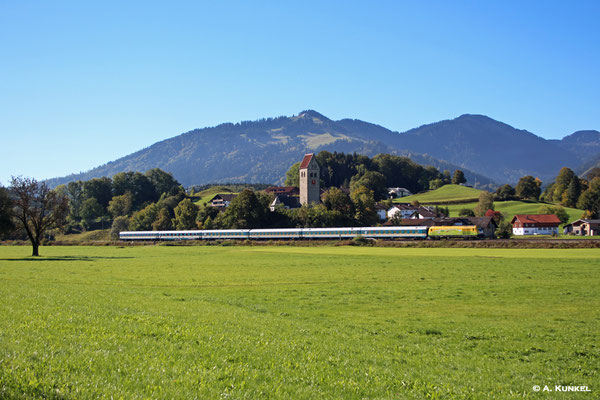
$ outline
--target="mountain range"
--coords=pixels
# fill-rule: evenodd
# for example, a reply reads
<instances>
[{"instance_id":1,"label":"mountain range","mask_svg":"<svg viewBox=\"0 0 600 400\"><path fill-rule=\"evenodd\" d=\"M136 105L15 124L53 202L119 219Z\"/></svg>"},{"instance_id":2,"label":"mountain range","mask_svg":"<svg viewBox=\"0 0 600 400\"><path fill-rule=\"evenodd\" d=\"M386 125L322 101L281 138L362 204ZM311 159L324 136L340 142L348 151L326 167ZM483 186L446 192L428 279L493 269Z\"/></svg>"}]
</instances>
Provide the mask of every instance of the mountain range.
<instances>
[{"instance_id":1,"label":"mountain range","mask_svg":"<svg viewBox=\"0 0 600 400\"><path fill-rule=\"evenodd\" d=\"M515 184L523 175L533 175L545 182L554 179L561 167L567 166L573 169L588 168L600 159L600 132L594 130L578 131L559 140L548 140L485 116L468 114L452 119L421 126L402 133L392 131L381 126L355 119L332 120L313 110L306 110L295 116L271 118L235 123L226 123L213 127L193 130L159 142L136 152L85 172L46 181L52 186L75 180L87 180L95 177L110 176L122 171L145 171L152 168L160 168L171 173L185 186L197 184L222 182L269 183L281 184L290 166L301 159L304 153L323 151L357 153L372 156L382 152L405 156L422 165L432 165L441 170L463 169L468 183L478 187L489 187L505 183Z\"/></svg>"}]
</instances>

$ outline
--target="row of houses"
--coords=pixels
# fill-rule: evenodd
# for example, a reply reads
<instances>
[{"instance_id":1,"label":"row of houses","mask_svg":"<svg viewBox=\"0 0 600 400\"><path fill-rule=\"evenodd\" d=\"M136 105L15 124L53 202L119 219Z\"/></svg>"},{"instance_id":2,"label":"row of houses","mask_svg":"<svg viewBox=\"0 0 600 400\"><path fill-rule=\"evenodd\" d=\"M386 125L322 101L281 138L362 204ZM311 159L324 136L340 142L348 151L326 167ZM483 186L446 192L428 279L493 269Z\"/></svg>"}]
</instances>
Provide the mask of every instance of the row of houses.
<instances>
[{"instance_id":1,"label":"row of houses","mask_svg":"<svg viewBox=\"0 0 600 400\"><path fill-rule=\"evenodd\" d=\"M492 209L486 213L486 217L440 218L432 207L418 206L410 204L396 204L389 206L378 202L376 206L377 214L384 225L398 224L403 225L424 225L428 226L443 225L477 225L484 233L485 237L494 237L494 233L497 227L494 221ZM310 153L304 155L299 168L300 187L288 186L277 186L269 187L265 191L274 195L274 199L270 205L270 210L274 212L279 206L288 209L300 208L302 204L319 203L324 191L320 188L319 179L320 168L314 155ZM520 214L514 216L511 221L513 235L519 236L532 235L558 235L558 229L561 222L555 214ZM581 219L564 226L564 234L583 235L600 235L600 220L593 220ZM214 207L224 210L236 196L236 194L218 194L211 199L210 204ZM411 195L410 191L404 188L388 188L388 194L390 198L399 198ZM348 193L348 189L342 189Z\"/></svg>"},{"instance_id":2,"label":"row of houses","mask_svg":"<svg viewBox=\"0 0 600 400\"><path fill-rule=\"evenodd\" d=\"M549 215L516 215L511 222L513 226L513 235L558 235L561 222L556 215L551 214ZM564 234L580 236L593 236L600 235L600 219L579 219L571 223L565 225L563 229Z\"/></svg>"},{"instance_id":3,"label":"row of houses","mask_svg":"<svg viewBox=\"0 0 600 400\"><path fill-rule=\"evenodd\" d=\"M395 204L389 207L379 202L376 206L378 215L384 225L392 225L392 219L395 224L399 222L403 225L425 225L429 226L440 225L458 225L470 223L476 225L486 232L486 237L493 237L493 233L496 228L493 218L489 217L445 218L439 218L432 207L422 206L415 206L411 204ZM511 222L513 235L517 236L540 235L558 235L561 222L554 214L520 214L514 216ZM279 206L291 209L300 207L297 187L272 187L265 190L276 195L270 206L272 212ZM563 233L580 236L591 236L600 235L600 219L580 219L564 226ZM233 194L218 194L211 199L210 204L215 207L224 210L237 195Z\"/></svg>"}]
</instances>

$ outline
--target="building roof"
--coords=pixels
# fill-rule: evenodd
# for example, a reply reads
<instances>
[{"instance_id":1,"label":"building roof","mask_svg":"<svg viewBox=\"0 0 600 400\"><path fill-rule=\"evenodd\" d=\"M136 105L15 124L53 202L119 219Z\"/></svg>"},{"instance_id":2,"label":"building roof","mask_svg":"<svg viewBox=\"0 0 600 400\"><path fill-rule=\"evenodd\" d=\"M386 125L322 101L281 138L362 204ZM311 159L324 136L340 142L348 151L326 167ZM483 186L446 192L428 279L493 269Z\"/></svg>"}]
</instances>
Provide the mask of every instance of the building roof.
<instances>
[{"instance_id":1,"label":"building roof","mask_svg":"<svg viewBox=\"0 0 600 400\"><path fill-rule=\"evenodd\" d=\"M387 211L388 209L388 207L384 204L380 203L376 203L375 206L375 208L379 210L383 210Z\"/></svg>"},{"instance_id":2,"label":"building roof","mask_svg":"<svg viewBox=\"0 0 600 400\"><path fill-rule=\"evenodd\" d=\"M273 201L272 200L271 206L274 206L278 204L282 204L287 207L292 208L299 208L301 205L298 197L295 196L277 195Z\"/></svg>"},{"instance_id":3,"label":"building roof","mask_svg":"<svg viewBox=\"0 0 600 400\"><path fill-rule=\"evenodd\" d=\"M535 214L531 215L523 214L515 215L511 221L511 224L513 224L517 221L524 224L555 224L559 225L561 222L556 215L552 214Z\"/></svg>"},{"instance_id":4,"label":"building roof","mask_svg":"<svg viewBox=\"0 0 600 400\"><path fill-rule=\"evenodd\" d=\"M394 224L393 220L389 220L381 225L386 226L433 226L435 222L431 219L401 219L399 225L395 224Z\"/></svg>"},{"instance_id":5,"label":"building roof","mask_svg":"<svg viewBox=\"0 0 600 400\"><path fill-rule=\"evenodd\" d=\"M434 226L466 226L475 224L471 220L466 217L440 217L432 219Z\"/></svg>"},{"instance_id":6,"label":"building roof","mask_svg":"<svg viewBox=\"0 0 600 400\"><path fill-rule=\"evenodd\" d=\"M564 226L578 226L584 223L586 223L590 225L600 225L600 219L579 219L575 221Z\"/></svg>"},{"instance_id":7,"label":"building roof","mask_svg":"<svg viewBox=\"0 0 600 400\"><path fill-rule=\"evenodd\" d=\"M473 224L480 228L484 229L491 225L495 228L496 224L492 216L485 216L483 217L467 217L468 220Z\"/></svg>"},{"instance_id":8,"label":"building roof","mask_svg":"<svg viewBox=\"0 0 600 400\"><path fill-rule=\"evenodd\" d=\"M396 203L389 209L393 208L397 208L399 210L408 210L415 211L419 208L418 207L411 204L405 203Z\"/></svg>"},{"instance_id":9,"label":"building roof","mask_svg":"<svg viewBox=\"0 0 600 400\"><path fill-rule=\"evenodd\" d=\"M266 189L265 188L265 192L270 193L282 194L289 195L299 192L299 188L294 186L285 186L281 187L277 186L273 186Z\"/></svg>"},{"instance_id":10,"label":"building roof","mask_svg":"<svg viewBox=\"0 0 600 400\"><path fill-rule=\"evenodd\" d=\"M218 194L213 197L210 201L211 202L215 200L216 199L221 199L225 201L230 201L237 197L237 194L231 193L227 193L225 194Z\"/></svg>"},{"instance_id":11,"label":"building roof","mask_svg":"<svg viewBox=\"0 0 600 400\"><path fill-rule=\"evenodd\" d=\"M419 207L416 211L421 217L430 218L432 218L436 217L436 213L429 210L423 207Z\"/></svg>"},{"instance_id":12,"label":"building roof","mask_svg":"<svg viewBox=\"0 0 600 400\"><path fill-rule=\"evenodd\" d=\"M299 169L303 169L307 168L309 164L313 158L314 157L314 153L307 153L309 154L305 154L303 159L300 165Z\"/></svg>"}]
</instances>

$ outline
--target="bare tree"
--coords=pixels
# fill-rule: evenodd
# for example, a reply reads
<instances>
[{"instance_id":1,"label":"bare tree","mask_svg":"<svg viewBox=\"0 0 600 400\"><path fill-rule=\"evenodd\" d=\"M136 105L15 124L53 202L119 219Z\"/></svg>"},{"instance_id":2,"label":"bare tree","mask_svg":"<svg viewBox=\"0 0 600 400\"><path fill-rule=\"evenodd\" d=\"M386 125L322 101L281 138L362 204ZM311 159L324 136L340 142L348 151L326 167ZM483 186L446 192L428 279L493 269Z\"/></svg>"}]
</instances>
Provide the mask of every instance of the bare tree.
<instances>
[{"instance_id":1,"label":"bare tree","mask_svg":"<svg viewBox=\"0 0 600 400\"><path fill-rule=\"evenodd\" d=\"M32 256L39 256L39 247L44 234L47 230L61 227L63 224L68 214L68 199L49 188L45 183L41 183L32 178L12 177L10 189L13 204L12 211L13 218L22 226L31 242L33 249Z\"/></svg>"}]
</instances>

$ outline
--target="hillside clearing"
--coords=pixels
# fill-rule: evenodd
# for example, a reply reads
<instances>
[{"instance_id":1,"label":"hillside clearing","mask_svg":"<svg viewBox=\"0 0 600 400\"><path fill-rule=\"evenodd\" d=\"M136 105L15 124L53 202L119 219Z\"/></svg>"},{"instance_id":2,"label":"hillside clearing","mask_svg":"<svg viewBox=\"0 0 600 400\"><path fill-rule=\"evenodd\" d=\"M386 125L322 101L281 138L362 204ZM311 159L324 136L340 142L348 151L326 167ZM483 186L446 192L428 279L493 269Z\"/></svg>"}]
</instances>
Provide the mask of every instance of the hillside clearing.
<instances>
[{"instance_id":1,"label":"hillside clearing","mask_svg":"<svg viewBox=\"0 0 600 400\"><path fill-rule=\"evenodd\" d=\"M233 191L225 186L215 186L194 194L191 198L194 203L199 207L203 208L205 204L218 194L225 194L234 193Z\"/></svg>"},{"instance_id":2,"label":"hillside clearing","mask_svg":"<svg viewBox=\"0 0 600 400\"><path fill-rule=\"evenodd\" d=\"M494 201L494 209L503 213L506 219L510 221L516 214L538 214L540 207L548 205L554 207L555 205L536 202L524 201ZM458 213L463 209L468 209L473 210L476 206L478 202L472 202L470 203L454 204L448 205L451 217L458 217ZM564 207L565 210L569 216L569 221L580 219L584 211L579 209Z\"/></svg>"},{"instance_id":3,"label":"hillside clearing","mask_svg":"<svg viewBox=\"0 0 600 400\"><path fill-rule=\"evenodd\" d=\"M434 204L437 202L443 202L468 201L477 200L482 192L481 190L459 185L449 184L450 185L445 185L438 189L397 199L393 199L395 203L410 203L413 201L418 201L422 204Z\"/></svg>"}]
</instances>

